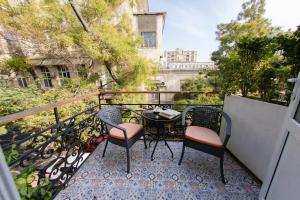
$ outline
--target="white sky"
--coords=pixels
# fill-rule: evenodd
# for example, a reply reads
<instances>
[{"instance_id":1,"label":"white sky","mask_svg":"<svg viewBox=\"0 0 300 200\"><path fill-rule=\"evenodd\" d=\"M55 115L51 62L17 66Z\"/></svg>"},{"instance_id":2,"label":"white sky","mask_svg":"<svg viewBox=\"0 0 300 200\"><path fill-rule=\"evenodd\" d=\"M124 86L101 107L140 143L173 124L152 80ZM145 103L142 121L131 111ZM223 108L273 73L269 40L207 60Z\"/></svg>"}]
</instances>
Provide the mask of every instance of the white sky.
<instances>
[{"instance_id":1,"label":"white sky","mask_svg":"<svg viewBox=\"0 0 300 200\"><path fill-rule=\"evenodd\" d=\"M166 21L163 38L163 46L164 50L169 50L177 48L190 49L198 50L198 61L209 61L211 53L218 48L218 43L215 38L215 34L217 25L221 23L227 23L236 18L241 9L241 5L246 0L149 0L150 7L150 11L166 11L167 13ZM266 17L269 18L274 26L280 26L284 30L290 29L295 30L297 25L300 25L300 0L266 0Z\"/></svg>"},{"instance_id":2,"label":"white sky","mask_svg":"<svg viewBox=\"0 0 300 200\"><path fill-rule=\"evenodd\" d=\"M284 30L286 30L290 29L295 30L297 25L300 25L300 0L267 0L266 3L266 17L270 18L272 21L272 25L282 26Z\"/></svg>"}]
</instances>

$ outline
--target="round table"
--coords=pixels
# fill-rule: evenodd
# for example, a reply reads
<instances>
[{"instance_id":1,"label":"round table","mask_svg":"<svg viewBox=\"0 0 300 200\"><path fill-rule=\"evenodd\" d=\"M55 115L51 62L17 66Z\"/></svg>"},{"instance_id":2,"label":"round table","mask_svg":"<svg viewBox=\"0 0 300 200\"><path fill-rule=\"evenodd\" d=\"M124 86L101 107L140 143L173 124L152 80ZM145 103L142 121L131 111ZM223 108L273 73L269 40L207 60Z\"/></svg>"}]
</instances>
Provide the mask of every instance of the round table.
<instances>
[{"instance_id":1,"label":"round table","mask_svg":"<svg viewBox=\"0 0 300 200\"><path fill-rule=\"evenodd\" d=\"M165 132L163 131L161 132L160 130L162 126L163 128L165 124L173 124L177 122L181 117L181 115L179 115L171 119L169 119L159 116L158 113L154 113L153 111L146 111L142 112L143 119L146 121L147 126L153 126L156 128L157 132L156 137L152 140L155 141L155 145L151 155L151 159L152 161L154 160L153 158L158 142L161 140L165 142L165 144L168 148L171 153L172 158L173 160L173 153L165 138ZM150 146L150 144L148 145Z\"/></svg>"}]
</instances>

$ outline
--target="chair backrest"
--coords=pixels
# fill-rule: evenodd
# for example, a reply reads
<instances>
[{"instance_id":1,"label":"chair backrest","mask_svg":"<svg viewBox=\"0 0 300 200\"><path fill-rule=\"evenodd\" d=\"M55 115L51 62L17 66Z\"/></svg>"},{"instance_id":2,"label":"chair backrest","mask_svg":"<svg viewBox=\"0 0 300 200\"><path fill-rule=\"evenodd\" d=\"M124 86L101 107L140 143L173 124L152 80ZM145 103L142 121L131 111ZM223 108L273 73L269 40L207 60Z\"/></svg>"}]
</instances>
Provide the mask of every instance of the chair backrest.
<instances>
[{"instance_id":1,"label":"chair backrest","mask_svg":"<svg viewBox=\"0 0 300 200\"><path fill-rule=\"evenodd\" d=\"M102 108L101 109L98 114L101 121L103 121L106 126L109 132L113 127L111 125L107 124L107 122L113 124L118 125L122 123L122 121L121 108L117 106L112 106L108 107Z\"/></svg>"},{"instance_id":2,"label":"chair backrest","mask_svg":"<svg viewBox=\"0 0 300 200\"><path fill-rule=\"evenodd\" d=\"M202 106L204 107L197 107L193 108L192 115L192 120L191 125L195 126L199 126L211 129L218 133L219 133L220 129L220 127L221 113L216 110L212 108L207 106Z\"/></svg>"}]
</instances>

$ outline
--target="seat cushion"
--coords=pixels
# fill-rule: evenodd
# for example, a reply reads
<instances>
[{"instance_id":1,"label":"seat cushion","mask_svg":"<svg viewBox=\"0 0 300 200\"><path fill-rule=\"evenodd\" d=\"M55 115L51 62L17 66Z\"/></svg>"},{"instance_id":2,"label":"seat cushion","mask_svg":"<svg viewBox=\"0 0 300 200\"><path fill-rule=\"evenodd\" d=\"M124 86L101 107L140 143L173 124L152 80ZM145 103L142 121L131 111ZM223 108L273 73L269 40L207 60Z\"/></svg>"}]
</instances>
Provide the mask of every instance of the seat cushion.
<instances>
[{"instance_id":1,"label":"seat cushion","mask_svg":"<svg viewBox=\"0 0 300 200\"><path fill-rule=\"evenodd\" d=\"M185 134L185 138L197 142L215 147L222 147L223 144L221 140L216 132L210 129L198 126L189 126L186 130Z\"/></svg>"},{"instance_id":2,"label":"seat cushion","mask_svg":"<svg viewBox=\"0 0 300 200\"><path fill-rule=\"evenodd\" d=\"M123 123L118 125L124 128L125 128L127 134L127 138L130 139L133 137L143 129L143 126L139 124L129 123ZM116 139L125 140L124 134L121 130L116 128L112 128L110 131L110 136L116 138Z\"/></svg>"}]
</instances>

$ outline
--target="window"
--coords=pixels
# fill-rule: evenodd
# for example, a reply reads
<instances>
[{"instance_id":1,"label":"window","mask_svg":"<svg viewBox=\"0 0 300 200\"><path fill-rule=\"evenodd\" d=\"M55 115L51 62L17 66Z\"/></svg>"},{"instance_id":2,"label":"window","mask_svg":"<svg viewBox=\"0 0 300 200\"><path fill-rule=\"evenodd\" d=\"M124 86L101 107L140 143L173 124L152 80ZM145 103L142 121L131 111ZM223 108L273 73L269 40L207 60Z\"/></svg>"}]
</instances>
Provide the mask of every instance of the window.
<instances>
[{"instance_id":1,"label":"window","mask_svg":"<svg viewBox=\"0 0 300 200\"><path fill-rule=\"evenodd\" d=\"M143 47L151 48L155 48L156 46L156 32L142 32L141 35L144 41L144 43Z\"/></svg>"},{"instance_id":2,"label":"window","mask_svg":"<svg viewBox=\"0 0 300 200\"><path fill-rule=\"evenodd\" d=\"M19 77L18 79L17 77L18 83L18 85L21 87L28 87L27 81L25 77Z\"/></svg>"},{"instance_id":3,"label":"window","mask_svg":"<svg viewBox=\"0 0 300 200\"><path fill-rule=\"evenodd\" d=\"M41 66L43 67L39 67L41 68L42 76L45 88L46 87L53 87L52 80L50 72L48 68L44 66Z\"/></svg>"},{"instance_id":4,"label":"window","mask_svg":"<svg viewBox=\"0 0 300 200\"><path fill-rule=\"evenodd\" d=\"M59 78L70 78L70 73L67 67L65 66L58 66L57 68L58 70Z\"/></svg>"}]
</instances>

